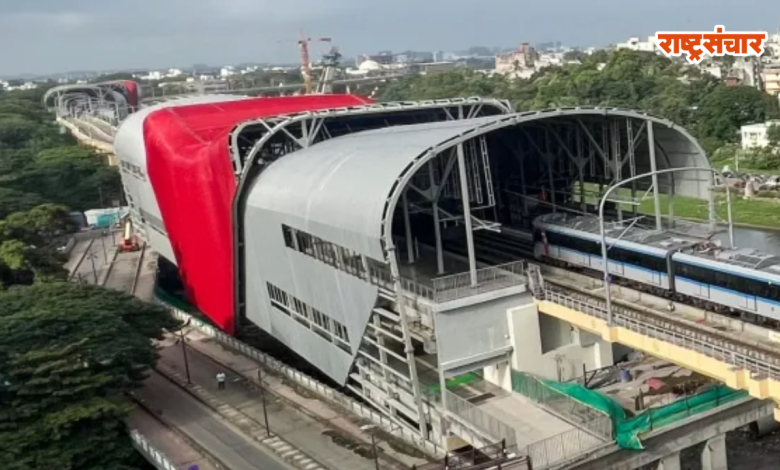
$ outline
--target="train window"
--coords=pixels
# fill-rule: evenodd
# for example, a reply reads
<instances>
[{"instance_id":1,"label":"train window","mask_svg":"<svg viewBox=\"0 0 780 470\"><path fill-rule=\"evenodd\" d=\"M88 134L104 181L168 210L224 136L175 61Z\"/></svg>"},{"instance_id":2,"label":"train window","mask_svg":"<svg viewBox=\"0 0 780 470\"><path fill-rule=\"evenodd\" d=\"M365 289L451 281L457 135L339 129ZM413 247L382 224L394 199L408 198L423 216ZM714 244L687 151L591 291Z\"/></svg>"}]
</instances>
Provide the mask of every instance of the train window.
<instances>
[{"instance_id":1,"label":"train window","mask_svg":"<svg viewBox=\"0 0 780 470\"><path fill-rule=\"evenodd\" d=\"M578 251L589 254L597 255L601 254L600 243L580 238L553 232L546 232L546 237L549 244Z\"/></svg>"},{"instance_id":2,"label":"train window","mask_svg":"<svg viewBox=\"0 0 780 470\"><path fill-rule=\"evenodd\" d=\"M674 269L676 276L687 278L697 282L750 295L773 300L780 298L780 286L774 285L764 281L761 281L713 269L694 266L678 262L675 262Z\"/></svg>"},{"instance_id":3,"label":"train window","mask_svg":"<svg viewBox=\"0 0 780 470\"><path fill-rule=\"evenodd\" d=\"M666 259L638 252L633 250L615 247L609 248L609 258L619 262L625 263L659 272L666 272L667 268Z\"/></svg>"}]
</instances>

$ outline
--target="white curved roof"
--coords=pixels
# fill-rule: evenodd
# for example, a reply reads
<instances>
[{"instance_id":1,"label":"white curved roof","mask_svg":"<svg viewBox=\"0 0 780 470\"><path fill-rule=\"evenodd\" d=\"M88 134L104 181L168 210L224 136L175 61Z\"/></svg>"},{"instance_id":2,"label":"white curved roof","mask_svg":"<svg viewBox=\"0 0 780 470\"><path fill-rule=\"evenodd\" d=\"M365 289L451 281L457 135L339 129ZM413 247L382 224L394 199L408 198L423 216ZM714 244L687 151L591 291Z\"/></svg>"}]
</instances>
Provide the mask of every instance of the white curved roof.
<instances>
[{"instance_id":1,"label":"white curved roof","mask_svg":"<svg viewBox=\"0 0 780 470\"><path fill-rule=\"evenodd\" d=\"M253 184L247 200L247 207L260 207L296 217L289 225L379 260L384 259L381 247L377 242L381 237L381 222L387 199L404 168L415 158L432 146L456 136L480 123L493 122L494 117L469 120L451 121L405 126L397 126L352 134L322 142L316 145L290 154L270 165Z\"/></svg>"},{"instance_id":2,"label":"white curved roof","mask_svg":"<svg viewBox=\"0 0 780 470\"><path fill-rule=\"evenodd\" d=\"M390 240L390 221L401 190L421 166L436 154L464 140L496 130L536 120L555 117L594 115L622 116L648 120L662 125L654 126L657 144L664 150L664 156L658 156L659 168L693 166L709 168L709 161L698 143L683 129L666 120L637 112L612 108L572 108L530 112L466 120L391 127L357 133L329 140L293 153L271 164L252 184L247 201L247 206L277 213L291 226L376 259L385 259L382 240ZM689 182L677 189L677 194L703 196L706 190Z\"/></svg>"},{"instance_id":3,"label":"white curved roof","mask_svg":"<svg viewBox=\"0 0 780 470\"><path fill-rule=\"evenodd\" d=\"M234 101L248 98L246 96L228 95L202 95L167 101L147 107L142 108L127 117L120 125L115 135L114 142L114 147L117 157L121 160L128 161L146 170L146 152L143 129L146 117L158 110L171 107Z\"/></svg>"},{"instance_id":4,"label":"white curved roof","mask_svg":"<svg viewBox=\"0 0 780 470\"><path fill-rule=\"evenodd\" d=\"M361 62L358 68L359 70L364 71L376 71L381 69L381 65L377 62L372 60L366 60L362 62Z\"/></svg>"}]
</instances>

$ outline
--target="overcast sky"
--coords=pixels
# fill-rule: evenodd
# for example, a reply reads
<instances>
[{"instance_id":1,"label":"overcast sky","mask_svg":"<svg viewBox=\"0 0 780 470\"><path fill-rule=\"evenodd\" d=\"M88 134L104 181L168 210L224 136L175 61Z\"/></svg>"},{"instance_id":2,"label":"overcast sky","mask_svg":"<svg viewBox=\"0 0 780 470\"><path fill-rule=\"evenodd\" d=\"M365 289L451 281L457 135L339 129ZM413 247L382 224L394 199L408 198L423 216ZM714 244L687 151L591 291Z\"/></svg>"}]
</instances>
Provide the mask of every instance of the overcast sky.
<instances>
[{"instance_id":1,"label":"overcast sky","mask_svg":"<svg viewBox=\"0 0 780 470\"><path fill-rule=\"evenodd\" d=\"M384 50L458 50L474 45L501 46L559 40L568 45L601 45L625 40L630 36L648 36L658 30L710 30L717 24L724 24L727 30L767 30L775 33L780 23L780 0L556 0L273 0L0 0L0 75L175 66L203 63L215 65L248 61L294 61L297 53L295 43L301 27L311 36L331 36L347 56Z\"/></svg>"}]
</instances>

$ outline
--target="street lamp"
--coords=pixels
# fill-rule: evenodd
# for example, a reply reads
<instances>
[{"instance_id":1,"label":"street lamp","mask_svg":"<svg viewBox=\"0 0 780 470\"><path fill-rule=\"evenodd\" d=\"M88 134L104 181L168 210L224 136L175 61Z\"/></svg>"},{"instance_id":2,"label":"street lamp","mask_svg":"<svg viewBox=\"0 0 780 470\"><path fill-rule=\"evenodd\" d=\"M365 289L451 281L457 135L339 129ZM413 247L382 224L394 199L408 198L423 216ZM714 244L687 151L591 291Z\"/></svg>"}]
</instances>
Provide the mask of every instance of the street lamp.
<instances>
[{"instance_id":1,"label":"street lamp","mask_svg":"<svg viewBox=\"0 0 780 470\"><path fill-rule=\"evenodd\" d=\"M372 452L375 465L375 470L380 470L377 449L374 431L377 426L370 424L364 425L359 428L362 430L370 434L371 438Z\"/></svg>"},{"instance_id":2,"label":"street lamp","mask_svg":"<svg viewBox=\"0 0 780 470\"><path fill-rule=\"evenodd\" d=\"M257 372L257 376L261 398L263 410L264 419L267 435L269 438L271 435L267 410L265 391L265 388L263 384L262 368L258 367Z\"/></svg>"},{"instance_id":3,"label":"street lamp","mask_svg":"<svg viewBox=\"0 0 780 470\"><path fill-rule=\"evenodd\" d=\"M657 175L685 171L702 171L711 173L722 177L722 173L717 170L711 168L695 167L680 167L653 171L634 176L619 182L609 187L601 199L599 206L599 217L603 272L603 278L605 289L605 296L608 319L608 326L612 326L613 321L611 291L609 267L608 248L606 241L606 235L604 213L605 205L611 193L625 184L645 178L653 176L656 186L653 191L657 192ZM729 243L732 248L734 245L734 237L731 204L730 190L727 185L726 190L727 210ZM658 198L655 198L656 210L658 212Z\"/></svg>"},{"instance_id":4,"label":"street lamp","mask_svg":"<svg viewBox=\"0 0 780 470\"><path fill-rule=\"evenodd\" d=\"M189 318L181 328L179 331L180 335L179 341L180 341L184 361L187 385L191 385L192 384L186 348L186 339L184 335L184 328L189 326L191 322L192 318Z\"/></svg>"},{"instance_id":5,"label":"street lamp","mask_svg":"<svg viewBox=\"0 0 780 470\"><path fill-rule=\"evenodd\" d=\"M95 264L95 260L96 254L95 256L94 252L90 251L88 254L91 264L94 281L94 284L97 285L98 283L98 279L97 272Z\"/></svg>"}]
</instances>

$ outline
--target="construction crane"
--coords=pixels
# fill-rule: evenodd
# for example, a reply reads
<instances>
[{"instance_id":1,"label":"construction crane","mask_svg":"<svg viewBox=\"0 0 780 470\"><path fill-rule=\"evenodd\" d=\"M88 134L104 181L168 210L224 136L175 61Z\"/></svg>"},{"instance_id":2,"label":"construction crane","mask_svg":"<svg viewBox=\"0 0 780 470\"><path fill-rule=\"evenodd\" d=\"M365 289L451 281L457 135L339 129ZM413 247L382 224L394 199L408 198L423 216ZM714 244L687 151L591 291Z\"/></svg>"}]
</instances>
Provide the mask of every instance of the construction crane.
<instances>
[{"instance_id":1,"label":"construction crane","mask_svg":"<svg viewBox=\"0 0 780 470\"><path fill-rule=\"evenodd\" d=\"M309 50L309 43L312 42L312 38L306 36L302 30L301 33L301 38L298 42L301 52L302 72L304 80L304 86L305 94L312 94L313 91L311 66ZM332 42L332 39L328 37L322 37L315 40L318 42Z\"/></svg>"}]
</instances>

